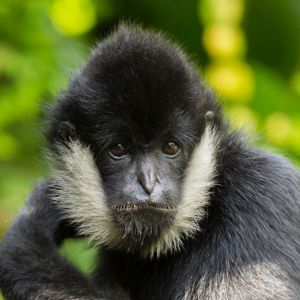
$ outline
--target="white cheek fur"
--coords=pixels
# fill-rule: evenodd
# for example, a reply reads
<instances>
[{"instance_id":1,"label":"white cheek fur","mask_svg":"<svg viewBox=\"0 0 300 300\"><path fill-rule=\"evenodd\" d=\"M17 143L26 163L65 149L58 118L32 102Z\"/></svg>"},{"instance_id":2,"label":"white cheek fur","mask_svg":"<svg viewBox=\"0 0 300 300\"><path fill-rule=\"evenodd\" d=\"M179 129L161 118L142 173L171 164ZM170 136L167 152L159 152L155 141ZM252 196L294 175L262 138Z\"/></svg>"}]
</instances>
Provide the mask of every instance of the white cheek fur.
<instances>
[{"instance_id":1,"label":"white cheek fur","mask_svg":"<svg viewBox=\"0 0 300 300\"><path fill-rule=\"evenodd\" d=\"M95 164L93 156L89 148L83 146L78 140L70 142L69 146L58 146L59 154L54 160L55 173L54 180L54 201L64 212L69 220L78 226L79 232L84 235L89 237L91 240L101 244L109 244L115 239L115 232L109 209L106 204L105 195L102 186L102 181L97 168Z\"/></svg>"},{"instance_id":2,"label":"white cheek fur","mask_svg":"<svg viewBox=\"0 0 300 300\"><path fill-rule=\"evenodd\" d=\"M54 192L54 201L65 213L66 217L78 227L80 233L89 237L91 241L101 244L115 247L121 244L121 238L113 223L110 211L106 203L105 195L102 186L102 181L92 154L89 148L83 145L77 140L70 142L68 146L58 145L59 156L53 157L55 191ZM183 239L188 236L192 236L196 231L200 230L199 226L199 222L205 213L204 208L208 203L209 199L209 192L214 183L214 179L216 170L216 152L218 140L214 131L207 127L201 140L195 149L185 176L183 191L183 198L178 207L178 211L172 226L162 234L161 238L149 248L143 250L144 256L158 256L169 251L178 251L183 245Z\"/></svg>"},{"instance_id":3,"label":"white cheek fur","mask_svg":"<svg viewBox=\"0 0 300 300\"><path fill-rule=\"evenodd\" d=\"M214 183L216 168L216 155L218 139L215 133L210 127L206 127L206 129L199 144L195 148L190 162L186 172L183 189L183 197L178 207L178 211L173 226L163 234L160 240L155 244L153 244L150 250L150 256L157 256L168 251L178 251L183 245L184 238L191 236L200 229L199 226L199 221L204 217L205 213L204 207L209 203L209 192Z\"/></svg>"}]
</instances>

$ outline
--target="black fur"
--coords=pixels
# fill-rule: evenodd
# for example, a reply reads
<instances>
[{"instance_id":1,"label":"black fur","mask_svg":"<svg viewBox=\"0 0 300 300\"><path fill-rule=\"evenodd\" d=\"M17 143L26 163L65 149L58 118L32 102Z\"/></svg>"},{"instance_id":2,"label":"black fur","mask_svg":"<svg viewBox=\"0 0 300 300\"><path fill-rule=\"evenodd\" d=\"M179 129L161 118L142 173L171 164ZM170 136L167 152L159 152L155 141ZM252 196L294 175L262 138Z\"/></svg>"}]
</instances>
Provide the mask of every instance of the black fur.
<instances>
[{"instance_id":1,"label":"black fur","mask_svg":"<svg viewBox=\"0 0 300 300\"><path fill-rule=\"evenodd\" d=\"M162 178L153 197L158 203L162 197L165 205L176 207L180 202L185 171L194 149L201 139L206 126L213 126L218 139L216 154L217 167L215 182L211 187L210 201L206 208L206 217L200 221L201 231L184 241L184 246L181 251L152 258L143 257L139 250L146 245L158 240L162 232L172 225L173 213L165 215L147 210L140 215L115 213L114 222L122 233L126 248L112 249L108 245L102 246L98 265L93 276L89 279L81 274L58 254L59 243L66 237L75 235L74 230L64 218L63 214L52 202L53 184L49 181L40 184L35 190L22 211L6 234L0 250L0 286L7 299L131 299L135 300L184 299L298 299L300 294L300 173L282 157L248 146L240 133L230 133L219 108L212 95L204 86L191 65L179 50L159 35L131 26L121 26L116 33L104 40L95 48L91 57L70 83L68 90L62 94L51 115L51 124L48 134L50 149L59 155L59 145L69 146L69 142L76 139L90 147L100 172L109 207L128 202L132 203L143 202L145 191L136 183L135 172L143 164L148 152L154 151L158 163L157 171ZM174 159L167 159L156 151L166 137L177 140L182 150ZM111 146L121 141L131 145L128 157L115 162L107 155ZM130 188L128 193L120 192Z\"/></svg>"}]
</instances>

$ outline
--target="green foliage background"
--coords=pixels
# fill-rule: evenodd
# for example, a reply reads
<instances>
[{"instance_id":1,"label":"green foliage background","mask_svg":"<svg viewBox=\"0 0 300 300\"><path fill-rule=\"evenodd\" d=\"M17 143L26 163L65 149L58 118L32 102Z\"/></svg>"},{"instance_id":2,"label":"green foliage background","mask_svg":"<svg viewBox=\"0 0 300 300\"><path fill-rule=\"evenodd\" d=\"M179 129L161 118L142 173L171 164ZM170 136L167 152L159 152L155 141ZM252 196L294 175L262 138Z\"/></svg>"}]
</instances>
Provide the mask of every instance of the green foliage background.
<instances>
[{"instance_id":1,"label":"green foliage background","mask_svg":"<svg viewBox=\"0 0 300 300\"><path fill-rule=\"evenodd\" d=\"M55 100L55 95L67 86L70 74L84 61L95 42L105 35L121 20L129 20L166 31L184 47L198 65L201 72L216 90L224 104L234 126L241 126L244 122L251 134L255 132L261 137L258 143L284 153L298 165L300 160L300 0L191 0L187 1L175 0L43 0L1 0L0 5L0 238L22 205L35 182L49 173L43 155L43 148L45 144L41 131L43 121L42 105ZM88 250L84 241L77 242L69 241L62 251L87 272L93 250ZM86 249L86 259L82 259L82 249Z\"/></svg>"}]
</instances>

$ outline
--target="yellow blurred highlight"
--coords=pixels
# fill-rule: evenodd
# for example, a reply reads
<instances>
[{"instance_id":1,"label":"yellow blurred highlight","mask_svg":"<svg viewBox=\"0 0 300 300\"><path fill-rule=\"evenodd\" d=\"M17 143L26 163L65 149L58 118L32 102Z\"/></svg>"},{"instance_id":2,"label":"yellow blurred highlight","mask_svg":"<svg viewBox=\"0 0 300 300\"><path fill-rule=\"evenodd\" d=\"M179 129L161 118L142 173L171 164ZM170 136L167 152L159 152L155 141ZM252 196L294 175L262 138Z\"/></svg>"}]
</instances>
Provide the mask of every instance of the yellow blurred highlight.
<instances>
[{"instance_id":1,"label":"yellow blurred highlight","mask_svg":"<svg viewBox=\"0 0 300 300\"><path fill-rule=\"evenodd\" d=\"M296 128L295 127L292 133L289 139L289 145L288 145L290 149L294 151L299 153L300 149L300 127Z\"/></svg>"},{"instance_id":2,"label":"yellow blurred highlight","mask_svg":"<svg viewBox=\"0 0 300 300\"><path fill-rule=\"evenodd\" d=\"M244 129L249 133L253 134L256 132L257 126L257 118L255 114L252 110L245 106L234 106L232 107L231 107L227 110L232 124L234 128L239 129Z\"/></svg>"},{"instance_id":3,"label":"yellow blurred highlight","mask_svg":"<svg viewBox=\"0 0 300 300\"><path fill-rule=\"evenodd\" d=\"M295 72L292 77L291 80L291 85L294 90L300 95L300 70L296 72Z\"/></svg>"},{"instance_id":4,"label":"yellow blurred highlight","mask_svg":"<svg viewBox=\"0 0 300 300\"><path fill-rule=\"evenodd\" d=\"M238 24L241 20L243 16L244 12L244 0L198 0L198 9L200 21L206 24L213 23L211 22L225 23Z\"/></svg>"},{"instance_id":5,"label":"yellow blurred highlight","mask_svg":"<svg viewBox=\"0 0 300 300\"><path fill-rule=\"evenodd\" d=\"M288 144L290 138L293 133L293 125L291 120L286 114L281 112L277 112L272 114L268 116L265 122L265 129L266 137L268 138L270 142L280 146L284 146Z\"/></svg>"},{"instance_id":6,"label":"yellow blurred highlight","mask_svg":"<svg viewBox=\"0 0 300 300\"><path fill-rule=\"evenodd\" d=\"M57 30L66 35L79 35L84 33L88 31L96 24L97 14L95 5L92 0L54 0L50 7L50 16Z\"/></svg>"},{"instance_id":7,"label":"yellow blurred highlight","mask_svg":"<svg viewBox=\"0 0 300 300\"><path fill-rule=\"evenodd\" d=\"M218 94L226 101L230 101L242 103L247 103L252 97L254 92L255 86L254 78L251 67L247 63L240 61L229 61L227 62L219 62L213 63L208 67L206 72L207 78L209 82Z\"/></svg>"},{"instance_id":8,"label":"yellow blurred highlight","mask_svg":"<svg viewBox=\"0 0 300 300\"><path fill-rule=\"evenodd\" d=\"M244 55L246 48L246 40L243 32L240 28L236 26L228 25L217 24L215 25L211 25L205 28L203 36L203 43L209 55L214 59L222 59L231 58Z\"/></svg>"},{"instance_id":9,"label":"yellow blurred highlight","mask_svg":"<svg viewBox=\"0 0 300 300\"><path fill-rule=\"evenodd\" d=\"M298 117L294 120L293 125L293 130L289 139L289 144L290 148L296 152L300 153L300 117Z\"/></svg>"}]
</instances>

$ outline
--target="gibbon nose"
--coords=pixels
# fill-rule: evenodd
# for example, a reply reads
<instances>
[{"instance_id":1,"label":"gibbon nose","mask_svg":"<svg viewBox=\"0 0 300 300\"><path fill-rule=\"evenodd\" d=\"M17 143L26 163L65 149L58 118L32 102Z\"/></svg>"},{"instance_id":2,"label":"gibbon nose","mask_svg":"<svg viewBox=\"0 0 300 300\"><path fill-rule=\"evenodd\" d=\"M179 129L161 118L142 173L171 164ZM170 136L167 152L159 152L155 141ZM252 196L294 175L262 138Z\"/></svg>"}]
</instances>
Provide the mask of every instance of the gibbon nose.
<instances>
[{"instance_id":1,"label":"gibbon nose","mask_svg":"<svg viewBox=\"0 0 300 300\"><path fill-rule=\"evenodd\" d=\"M147 195L151 195L152 191L153 192L155 185L157 181L157 176L154 168L152 163L150 162L146 162L148 163L144 163L137 177L138 181Z\"/></svg>"}]
</instances>

